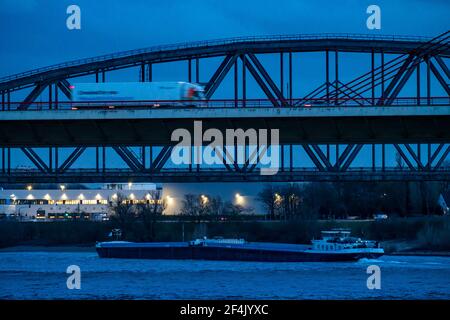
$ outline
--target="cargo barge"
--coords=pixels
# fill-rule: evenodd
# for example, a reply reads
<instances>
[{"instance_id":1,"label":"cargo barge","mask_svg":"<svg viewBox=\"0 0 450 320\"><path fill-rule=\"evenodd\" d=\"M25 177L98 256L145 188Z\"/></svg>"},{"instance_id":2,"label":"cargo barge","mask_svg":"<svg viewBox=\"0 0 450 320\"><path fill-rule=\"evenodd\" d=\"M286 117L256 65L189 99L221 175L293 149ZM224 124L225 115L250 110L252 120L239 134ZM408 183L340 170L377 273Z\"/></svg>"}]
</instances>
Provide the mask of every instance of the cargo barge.
<instances>
[{"instance_id":1,"label":"cargo barge","mask_svg":"<svg viewBox=\"0 0 450 320\"><path fill-rule=\"evenodd\" d=\"M253 242L247 242L242 239L199 239L187 242L140 243L121 241L99 242L96 246L97 253L102 258L150 259L211 260L248 261L283 262L316 262L339 261L354 261L364 258L373 259L382 256L384 252L377 242L350 237L350 231L334 230L322 232L322 238L318 240L312 240L312 246L292 244Z\"/></svg>"}]
</instances>

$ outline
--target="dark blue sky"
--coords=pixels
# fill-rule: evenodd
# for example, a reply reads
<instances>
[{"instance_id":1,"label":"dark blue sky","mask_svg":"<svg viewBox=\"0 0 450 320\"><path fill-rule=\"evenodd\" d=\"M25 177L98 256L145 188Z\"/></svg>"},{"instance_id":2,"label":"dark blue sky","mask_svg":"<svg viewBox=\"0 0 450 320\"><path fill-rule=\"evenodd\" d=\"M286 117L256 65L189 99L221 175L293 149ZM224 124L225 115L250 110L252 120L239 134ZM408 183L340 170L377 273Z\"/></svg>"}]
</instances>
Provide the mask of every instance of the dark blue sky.
<instances>
[{"instance_id":1,"label":"dark blue sky","mask_svg":"<svg viewBox=\"0 0 450 320\"><path fill-rule=\"evenodd\" d=\"M353 0L330 1L316 0L312 1L292 0L229 0L225 1L213 0L172 0L168 1L138 0L129 1L117 0L100 1L78 0L74 1L58 0L0 0L0 31L2 42L2 49L0 53L0 75L6 75L42 66L79 58L160 44L228 37L251 35L338 32L347 33L368 33L433 36L447 30L449 26L450 1L442 0L427 1L421 0L377 1ZM82 11L82 31L70 31L66 28L65 21L67 17L66 9L69 4L78 4ZM371 31L366 28L366 7L371 4L380 5L382 12L382 30Z\"/></svg>"},{"instance_id":2,"label":"dark blue sky","mask_svg":"<svg viewBox=\"0 0 450 320\"><path fill-rule=\"evenodd\" d=\"M242 36L260 35L315 33L350 33L434 36L449 29L450 0L413 0L385 1L347 0L335 1L311 0L307 1L295 0L221 0L172 0L168 1L138 0L129 1L117 0L100 1L78 0L73 1L59 0L0 0L0 76L7 75L70 60L162 44ZM303 54L298 66L304 74L298 80L294 74L294 83L298 84L294 91L294 96L301 96L324 82L323 66L319 67L313 64L324 57L313 54ZM349 80L367 71L369 67L369 56L350 55L342 58L341 64L346 71L341 73L342 80ZM176 65L180 68L154 66L155 80L186 80L186 66ZM82 17L82 30L69 31L66 27L66 8L72 4L80 5ZM382 13L382 29L373 31L366 28L366 7L372 4L380 5ZM106 76L111 81L137 81L137 70L130 70ZM204 80L209 77L217 61L203 64L201 76ZM262 58L263 63L269 71L277 67L278 59ZM258 97L258 90L249 82L249 97ZM89 151L78 165L83 166L93 157ZM355 161L355 165L361 165L370 155L364 150L362 159ZM221 97L230 96L220 90L216 93ZM278 75L273 75L276 82Z\"/></svg>"}]
</instances>

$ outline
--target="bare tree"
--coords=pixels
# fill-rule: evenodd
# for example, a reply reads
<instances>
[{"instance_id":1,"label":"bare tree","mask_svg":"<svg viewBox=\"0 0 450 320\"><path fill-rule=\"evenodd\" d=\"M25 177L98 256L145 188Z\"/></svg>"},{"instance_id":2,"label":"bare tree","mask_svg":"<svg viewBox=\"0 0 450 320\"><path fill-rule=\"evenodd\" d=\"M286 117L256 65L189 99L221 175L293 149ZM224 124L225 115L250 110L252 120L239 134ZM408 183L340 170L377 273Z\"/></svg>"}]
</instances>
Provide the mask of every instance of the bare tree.
<instances>
[{"instance_id":1,"label":"bare tree","mask_svg":"<svg viewBox=\"0 0 450 320\"><path fill-rule=\"evenodd\" d=\"M208 196L204 196L203 194L200 199L201 205L204 209L203 210L204 214L212 215L215 216L219 216L223 214L224 207L224 203L221 197L219 196L214 197Z\"/></svg>"},{"instance_id":2,"label":"bare tree","mask_svg":"<svg viewBox=\"0 0 450 320\"><path fill-rule=\"evenodd\" d=\"M123 195L119 193L115 199L110 203L110 211L112 212L111 216L111 220L115 228L121 228L123 237L127 238L127 233L132 229L132 225L136 219L137 215L136 207Z\"/></svg>"},{"instance_id":3,"label":"bare tree","mask_svg":"<svg viewBox=\"0 0 450 320\"><path fill-rule=\"evenodd\" d=\"M142 222L147 233L147 236L145 240L152 241L156 239L155 225L157 221L158 217L162 215L167 206L166 200L162 199L162 194L161 190L153 190L148 193L148 197L145 201L145 203L140 203L137 205L137 209L139 220Z\"/></svg>"},{"instance_id":4,"label":"bare tree","mask_svg":"<svg viewBox=\"0 0 450 320\"><path fill-rule=\"evenodd\" d=\"M182 205L181 212L180 210L181 215L194 216L198 216L200 212L199 202L198 200L198 196L197 196L193 194L186 194L185 193L183 201L182 199Z\"/></svg>"},{"instance_id":5,"label":"bare tree","mask_svg":"<svg viewBox=\"0 0 450 320\"><path fill-rule=\"evenodd\" d=\"M264 187L262 191L258 193L258 200L263 203L263 205L266 209L268 216L269 219L272 220L279 214L279 210L281 206L281 197L279 194L279 190L273 187L273 185L269 184Z\"/></svg>"}]
</instances>

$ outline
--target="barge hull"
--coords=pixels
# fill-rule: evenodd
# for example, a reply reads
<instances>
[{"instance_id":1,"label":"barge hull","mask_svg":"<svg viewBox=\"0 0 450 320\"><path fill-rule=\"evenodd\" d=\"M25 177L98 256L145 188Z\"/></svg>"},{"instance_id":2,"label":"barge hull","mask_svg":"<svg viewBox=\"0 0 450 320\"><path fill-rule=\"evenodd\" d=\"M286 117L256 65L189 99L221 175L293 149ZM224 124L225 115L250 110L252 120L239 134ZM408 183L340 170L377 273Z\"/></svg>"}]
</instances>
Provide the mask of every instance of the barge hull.
<instances>
[{"instance_id":1,"label":"barge hull","mask_svg":"<svg viewBox=\"0 0 450 320\"><path fill-rule=\"evenodd\" d=\"M150 259L207 260L249 261L274 262L319 262L342 261L354 261L363 258L373 259L382 256L382 253L374 252L342 253L317 253L305 251L287 251L273 250L251 249L233 247L197 246L187 246L183 247L179 246L145 247L120 247L97 247L97 253L102 258Z\"/></svg>"}]
</instances>

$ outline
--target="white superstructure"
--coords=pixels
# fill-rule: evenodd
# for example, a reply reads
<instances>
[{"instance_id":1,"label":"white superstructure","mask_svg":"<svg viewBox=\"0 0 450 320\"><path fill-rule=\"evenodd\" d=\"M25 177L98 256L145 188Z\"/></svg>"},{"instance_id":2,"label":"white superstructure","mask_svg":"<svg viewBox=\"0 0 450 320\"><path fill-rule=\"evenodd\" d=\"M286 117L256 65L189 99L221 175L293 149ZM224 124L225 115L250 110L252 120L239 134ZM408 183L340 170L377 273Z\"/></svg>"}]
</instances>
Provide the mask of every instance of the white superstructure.
<instances>
[{"instance_id":1,"label":"white superstructure","mask_svg":"<svg viewBox=\"0 0 450 320\"><path fill-rule=\"evenodd\" d=\"M321 231L322 238L317 240L312 240L312 245L311 252L320 253L364 253L383 254L384 250L380 247L378 242L369 240L364 240L360 238L350 236L350 231L343 229L334 229L330 231Z\"/></svg>"}]
</instances>

